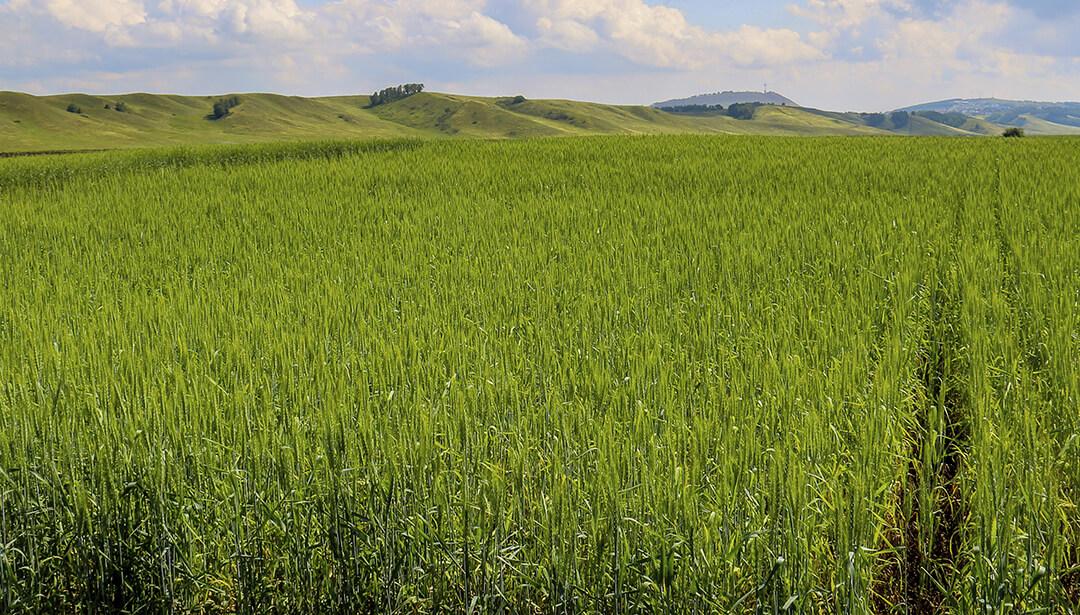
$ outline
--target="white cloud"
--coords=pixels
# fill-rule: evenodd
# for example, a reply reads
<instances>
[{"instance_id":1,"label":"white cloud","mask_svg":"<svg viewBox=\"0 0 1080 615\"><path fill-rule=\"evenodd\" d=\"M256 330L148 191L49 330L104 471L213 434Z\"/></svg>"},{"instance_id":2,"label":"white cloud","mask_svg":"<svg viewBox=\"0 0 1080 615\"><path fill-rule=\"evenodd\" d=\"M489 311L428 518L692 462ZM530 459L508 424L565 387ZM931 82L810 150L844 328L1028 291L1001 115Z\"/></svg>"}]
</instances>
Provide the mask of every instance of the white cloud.
<instances>
[{"instance_id":1,"label":"white cloud","mask_svg":"<svg viewBox=\"0 0 1080 615\"><path fill-rule=\"evenodd\" d=\"M789 10L816 23L820 30L806 38L821 48L831 50L836 61L847 65L846 78L874 84L878 98L914 103L922 99L985 94L1010 90L1018 97L1033 98L1037 90L1055 87L1055 72L1065 70L1063 62L1046 54L1017 49L1016 45L1023 45L1026 30L1015 27L1022 15L1011 0L969 0L945 5L918 0L807 0L803 6L788 6ZM1058 32L1065 26L1044 22L1041 28Z\"/></svg>"},{"instance_id":2,"label":"white cloud","mask_svg":"<svg viewBox=\"0 0 1080 615\"><path fill-rule=\"evenodd\" d=\"M878 45L888 59L902 57L932 59L948 63L966 57L976 58L992 56L995 50L985 39L988 35L998 32L1008 24L1013 10L1003 3L994 4L976 1L968 3L962 10L945 19L933 20L907 18L900 21L886 37L879 40Z\"/></svg>"},{"instance_id":3,"label":"white cloud","mask_svg":"<svg viewBox=\"0 0 1080 615\"><path fill-rule=\"evenodd\" d=\"M46 7L49 13L61 23L67 26L95 32L104 32L111 27L119 27L136 25L144 22L147 16L143 3L135 0L47 0Z\"/></svg>"},{"instance_id":4,"label":"white cloud","mask_svg":"<svg viewBox=\"0 0 1080 615\"><path fill-rule=\"evenodd\" d=\"M820 50L807 43L793 30L764 29L747 25L731 32L710 32L689 22L680 10L664 6L651 6L640 0L522 0L522 5L534 15L541 37L540 44L571 51L592 50L604 44L634 62L649 66L694 69L726 63L741 66L766 65L814 60L824 57Z\"/></svg>"},{"instance_id":5,"label":"white cloud","mask_svg":"<svg viewBox=\"0 0 1080 615\"><path fill-rule=\"evenodd\" d=\"M527 48L525 40L518 36L506 25L492 18L474 11L461 19L445 21L447 36L441 38L440 43L448 43L456 49L465 51L465 55L474 63L483 66L490 66L513 59Z\"/></svg>"},{"instance_id":6,"label":"white cloud","mask_svg":"<svg viewBox=\"0 0 1080 615\"><path fill-rule=\"evenodd\" d=\"M294 0L162 0L157 7L157 13L152 16L151 31L155 33L166 31L174 37L192 36L204 39L211 39L219 36L284 41L304 40L312 36L310 28L316 18L315 13L302 11Z\"/></svg>"},{"instance_id":7,"label":"white cloud","mask_svg":"<svg viewBox=\"0 0 1080 615\"><path fill-rule=\"evenodd\" d=\"M829 29L838 30L857 29L865 23L880 15L886 10L901 11L908 11L912 8L910 3L906 0L807 0L805 7L792 4L787 5L788 10L796 15L816 21Z\"/></svg>"},{"instance_id":8,"label":"white cloud","mask_svg":"<svg viewBox=\"0 0 1080 615\"><path fill-rule=\"evenodd\" d=\"M763 30L753 26L744 25L737 31L727 34L714 35L713 39L717 47L725 49L736 65L746 67L758 65L776 66L797 63L802 61L823 59L827 56L818 47L803 41L799 33L788 29Z\"/></svg>"},{"instance_id":9,"label":"white cloud","mask_svg":"<svg viewBox=\"0 0 1080 615\"><path fill-rule=\"evenodd\" d=\"M507 26L482 12L483 2L472 0L447 0L443 2L430 2L422 0L343 0L325 5L320 14L323 28L332 39L353 42L368 53L383 53L397 51L412 53L441 48L441 54L457 56L473 65L488 66L509 62L518 59L528 46L526 40L516 34Z\"/></svg>"},{"instance_id":10,"label":"white cloud","mask_svg":"<svg viewBox=\"0 0 1080 615\"><path fill-rule=\"evenodd\" d=\"M1022 79L1034 75L1045 75L1051 73L1058 61L1052 57L1027 54L1018 54L1005 51L997 51L992 55L992 60L996 68L996 72L1008 79Z\"/></svg>"},{"instance_id":11,"label":"white cloud","mask_svg":"<svg viewBox=\"0 0 1080 615\"><path fill-rule=\"evenodd\" d=\"M570 19L560 19L556 21L546 17L540 17L537 21L537 27L541 35L538 42L542 45L570 52L586 52L594 50L600 42L600 38L596 31L580 22Z\"/></svg>"}]
</instances>

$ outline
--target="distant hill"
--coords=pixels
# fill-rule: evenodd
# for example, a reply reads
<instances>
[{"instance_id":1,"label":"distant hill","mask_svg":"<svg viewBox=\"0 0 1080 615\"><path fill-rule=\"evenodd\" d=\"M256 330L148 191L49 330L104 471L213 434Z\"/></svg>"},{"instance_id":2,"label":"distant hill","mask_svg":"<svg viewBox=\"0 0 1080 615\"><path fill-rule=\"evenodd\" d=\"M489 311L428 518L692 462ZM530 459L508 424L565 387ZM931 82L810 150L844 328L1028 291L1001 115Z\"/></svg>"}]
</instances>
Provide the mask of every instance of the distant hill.
<instances>
[{"instance_id":1,"label":"distant hill","mask_svg":"<svg viewBox=\"0 0 1080 615\"><path fill-rule=\"evenodd\" d=\"M726 91L716 93L702 94L686 98L669 100L651 104L653 108L666 107L672 107L692 105L721 105L726 108L735 103L756 103L786 106L799 106L795 102L775 92Z\"/></svg>"},{"instance_id":2,"label":"distant hill","mask_svg":"<svg viewBox=\"0 0 1080 615\"><path fill-rule=\"evenodd\" d=\"M141 93L110 96L71 94L40 97L16 92L0 92L0 153L77 150L312 139L368 138L401 136L430 137L515 138L581 135L684 133L800 135L889 134L861 124L836 121L790 107L783 115L770 114L761 106L753 119L740 120L724 116L675 115L645 106L622 106L564 100L536 100L519 97L488 98L426 92L368 109L369 96L306 98L257 93L201 97ZM210 119L214 102L234 96L240 101L224 118Z\"/></svg>"},{"instance_id":3,"label":"distant hill","mask_svg":"<svg viewBox=\"0 0 1080 615\"><path fill-rule=\"evenodd\" d=\"M973 116L988 115L1013 110L1031 110L1036 109L1043 110L1060 109L1065 110L1080 111L1080 102L1053 102L1021 101L992 98L979 98L971 99L956 98L926 103L902 108L897 110L910 112L921 111L936 111L944 113L955 112Z\"/></svg>"},{"instance_id":4,"label":"distant hill","mask_svg":"<svg viewBox=\"0 0 1080 615\"><path fill-rule=\"evenodd\" d=\"M949 110L949 106L917 112L869 113L832 112L800 107L778 95L754 110L751 119L737 119L717 111L670 113L646 106L623 106L566 100L526 99L520 96L491 98L424 92L368 109L368 95L308 98L256 93L201 97L148 94L105 96L73 94L40 97L16 92L0 92L0 154L10 153L317 139L361 139L377 137L459 137L492 139L614 134L751 134L805 136L846 135L914 135L997 136L1008 126L1022 126L1028 134L1080 134L1080 112L1067 107L996 110L982 117ZM214 103L235 96L238 102L223 118L211 119ZM691 98L692 104L734 104L736 97L713 99ZM762 94L740 93L761 98Z\"/></svg>"},{"instance_id":5,"label":"distant hill","mask_svg":"<svg viewBox=\"0 0 1080 615\"><path fill-rule=\"evenodd\" d=\"M918 112L960 113L1001 126L1014 126L1023 127L1028 134L1045 135L1080 134L1080 102L1055 102L1021 101L991 98L961 99L957 98L921 104L901 109L901 111Z\"/></svg>"}]
</instances>

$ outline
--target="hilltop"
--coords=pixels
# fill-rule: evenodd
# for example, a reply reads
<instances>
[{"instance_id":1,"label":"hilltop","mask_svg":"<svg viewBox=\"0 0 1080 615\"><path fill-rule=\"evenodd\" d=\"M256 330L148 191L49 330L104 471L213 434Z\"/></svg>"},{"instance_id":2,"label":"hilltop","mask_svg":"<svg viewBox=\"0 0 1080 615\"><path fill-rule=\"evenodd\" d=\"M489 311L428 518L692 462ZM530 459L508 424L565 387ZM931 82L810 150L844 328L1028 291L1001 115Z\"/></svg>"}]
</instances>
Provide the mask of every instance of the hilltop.
<instances>
[{"instance_id":1,"label":"hilltop","mask_svg":"<svg viewBox=\"0 0 1080 615\"><path fill-rule=\"evenodd\" d=\"M686 106L691 105L704 105L728 107L733 104L744 103L759 103L765 105L798 106L795 102L775 92L731 91L724 91L715 93L701 94L685 98L673 99L651 104L653 108Z\"/></svg>"},{"instance_id":2,"label":"hilltop","mask_svg":"<svg viewBox=\"0 0 1080 615\"><path fill-rule=\"evenodd\" d=\"M14 92L0 92L0 153L277 141L286 140L391 137L462 137L494 139L612 134L670 134L674 133L795 135L998 135L1007 125L1022 125L1031 134L1080 134L1080 118L1065 110L1065 120L1050 111L1030 110L1023 115L978 117L928 110L886 114L844 113L775 104L757 106L749 119L737 119L717 110L671 113L653 107L616 105L566 100L535 100L522 97L481 97L425 92L371 108L367 95L308 98L259 93L212 96L183 96L140 93L109 96L78 94L38 96ZM214 119L215 104L233 100L236 105L218 105L225 115Z\"/></svg>"}]
</instances>

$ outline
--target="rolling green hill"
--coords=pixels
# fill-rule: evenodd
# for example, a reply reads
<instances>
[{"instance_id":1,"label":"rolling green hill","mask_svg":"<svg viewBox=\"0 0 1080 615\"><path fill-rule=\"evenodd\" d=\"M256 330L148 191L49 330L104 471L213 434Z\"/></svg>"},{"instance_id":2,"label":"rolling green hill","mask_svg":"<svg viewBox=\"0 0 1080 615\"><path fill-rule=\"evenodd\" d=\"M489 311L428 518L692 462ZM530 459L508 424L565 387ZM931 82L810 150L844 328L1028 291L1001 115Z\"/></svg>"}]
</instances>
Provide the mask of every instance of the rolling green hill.
<instances>
[{"instance_id":1,"label":"rolling green hill","mask_svg":"<svg viewBox=\"0 0 1080 615\"><path fill-rule=\"evenodd\" d=\"M75 94L39 97L16 92L0 92L0 152L8 153L313 139L410 136L492 138L519 138L603 134L675 134L863 135L908 134L933 135L1000 135L1000 126L974 118L958 129L923 118L913 118L910 128L895 131L890 122L877 128L867 125L867 114L829 112L793 107L759 106L752 120L737 120L717 112L669 113L645 106L621 106L565 100L527 100L520 97L488 98L426 92L368 109L369 96L306 98L267 94L240 94L240 103L225 118L211 119L212 104L223 97L200 97L138 93L115 96ZM1049 127L1032 126L1034 134L1053 132Z\"/></svg>"},{"instance_id":2,"label":"rolling green hill","mask_svg":"<svg viewBox=\"0 0 1080 615\"><path fill-rule=\"evenodd\" d=\"M241 96L241 104L227 117L215 121L207 118L217 97L195 97L143 94L101 97L78 94L41 97L3 91L0 95L0 152L138 147L143 146L251 142L308 138L401 136L418 134L414 129L383 120L363 109L368 97L353 97L309 99L268 94L246 94ZM80 108L81 114L65 111L71 103ZM125 112L116 111L118 101L127 107Z\"/></svg>"},{"instance_id":3,"label":"rolling green hill","mask_svg":"<svg viewBox=\"0 0 1080 615\"><path fill-rule=\"evenodd\" d=\"M991 132L987 133L985 129L969 126L962 127L981 134L997 134L1007 126L1023 127L1028 134L1037 135L1071 135L1080 134L1080 102L1053 102L1021 101L991 98L978 98L976 99L951 99L923 104L905 108L899 110L914 113L936 112L941 113L959 113L990 123Z\"/></svg>"},{"instance_id":4,"label":"rolling green hill","mask_svg":"<svg viewBox=\"0 0 1080 615\"><path fill-rule=\"evenodd\" d=\"M1012 124L1023 128L1027 134L1034 135L1080 135L1080 127L1065 125L1053 122L1030 115L1021 115Z\"/></svg>"}]
</instances>

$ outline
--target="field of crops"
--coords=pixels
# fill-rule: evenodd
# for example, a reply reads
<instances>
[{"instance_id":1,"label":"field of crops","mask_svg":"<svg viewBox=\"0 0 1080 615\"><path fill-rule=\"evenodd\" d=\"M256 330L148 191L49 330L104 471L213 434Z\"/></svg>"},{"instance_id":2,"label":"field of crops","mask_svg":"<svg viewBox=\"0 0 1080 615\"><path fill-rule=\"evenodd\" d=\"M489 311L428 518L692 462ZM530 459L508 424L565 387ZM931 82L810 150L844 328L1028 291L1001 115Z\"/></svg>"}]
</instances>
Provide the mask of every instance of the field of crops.
<instances>
[{"instance_id":1,"label":"field of crops","mask_svg":"<svg viewBox=\"0 0 1080 615\"><path fill-rule=\"evenodd\" d=\"M387 141L220 147L0 160L0 612L137 612L833 613L1080 613L1080 139L826 138L677 136L573 138L525 141Z\"/></svg>"}]
</instances>

